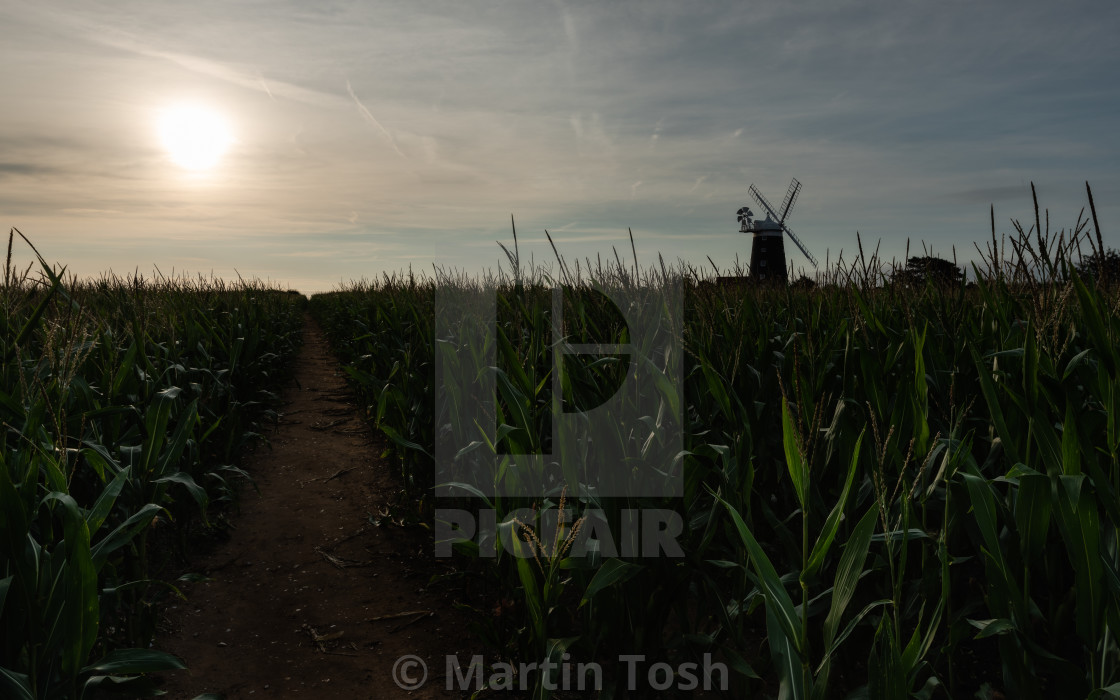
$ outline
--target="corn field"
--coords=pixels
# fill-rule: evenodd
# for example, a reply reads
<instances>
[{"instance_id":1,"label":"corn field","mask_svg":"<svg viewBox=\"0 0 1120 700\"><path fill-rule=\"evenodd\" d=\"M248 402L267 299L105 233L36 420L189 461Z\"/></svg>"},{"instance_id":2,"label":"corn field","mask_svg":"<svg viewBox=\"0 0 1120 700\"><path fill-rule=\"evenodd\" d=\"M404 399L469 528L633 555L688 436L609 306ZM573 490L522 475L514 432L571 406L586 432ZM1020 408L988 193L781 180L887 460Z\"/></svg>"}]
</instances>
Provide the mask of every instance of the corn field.
<instances>
[{"instance_id":1,"label":"corn field","mask_svg":"<svg viewBox=\"0 0 1120 700\"><path fill-rule=\"evenodd\" d=\"M327 332L373 421L392 443L395 464L421 521L432 518L436 435L456 420L435 410L437 366L447 376L470 364L471 344L435 334L436 294L497 288L498 442L477 448L499 455L546 448L552 365L550 288L564 285L565 331L573 342L627 342L626 329L611 321L596 288L683 286L683 397L658 387L660 399L678 410L683 428L683 498L596 498L571 494L561 480L548 498L503 498L461 491L454 507L497 511L497 529L515 532L512 541L493 532L454 543L462 575L491 597L478 610L476 631L505 658L609 661L619 654L644 654L649 661L696 661L709 652L732 669L730 696L794 698L1049 698L1120 697L1120 289L1104 277L1077 274L1082 247L1105 251L1095 219L1055 233L1043 228L1036 208L1035 221L997 238L995 224L967 283L901 282L875 254L837 263L811 289L715 285L708 274L683 264L642 269L636 260L590 261L524 269L514 248L509 270L482 282L444 270L425 278L397 275L312 297L310 308ZM681 514L683 558L648 558L574 552L581 516L593 508L615 523L630 509L669 508ZM600 400L615 388L618 365L608 359L565 368L563 401ZM555 531L515 515L526 510L564 512ZM602 696L623 695L617 671ZM538 545L530 558L514 550L527 541ZM657 439L653 421L638 439ZM550 695L538 681L535 698Z\"/></svg>"},{"instance_id":2,"label":"corn field","mask_svg":"<svg viewBox=\"0 0 1120 700\"><path fill-rule=\"evenodd\" d=\"M176 582L160 581L163 566L182 542L222 525L212 520L213 504L235 501L238 485L248 477L236 464L237 455L254 438L256 423L268 417L285 363L299 346L304 298L249 283L230 285L214 280L116 278L77 282L38 255L28 269L15 268L12 244L31 244L14 230L10 236L0 298L0 530L0 697L16 699L87 698L104 691L138 698L156 693L148 672L184 668L180 659L151 648L160 601L177 594Z\"/></svg>"}]
</instances>

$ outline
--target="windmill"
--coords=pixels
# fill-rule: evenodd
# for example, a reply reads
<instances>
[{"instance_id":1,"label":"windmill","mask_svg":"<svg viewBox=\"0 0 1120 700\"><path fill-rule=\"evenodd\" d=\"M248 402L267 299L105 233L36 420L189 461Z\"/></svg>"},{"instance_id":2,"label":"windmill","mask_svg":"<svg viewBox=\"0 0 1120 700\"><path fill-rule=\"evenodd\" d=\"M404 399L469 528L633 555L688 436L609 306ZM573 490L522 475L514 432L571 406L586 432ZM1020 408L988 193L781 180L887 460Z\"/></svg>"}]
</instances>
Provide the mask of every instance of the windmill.
<instances>
[{"instance_id":1,"label":"windmill","mask_svg":"<svg viewBox=\"0 0 1120 700\"><path fill-rule=\"evenodd\" d=\"M752 220L753 214L750 209L744 207L737 211L737 219L741 225L740 232L753 234L753 241L750 268L750 278L760 281L784 282L788 280L784 247L783 232L789 235L792 240L813 265L817 267L817 260L785 223L800 192L801 184L798 180L792 179L781 208L780 213L773 208L753 183L749 189L750 193L767 214L764 220Z\"/></svg>"}]
</instances>

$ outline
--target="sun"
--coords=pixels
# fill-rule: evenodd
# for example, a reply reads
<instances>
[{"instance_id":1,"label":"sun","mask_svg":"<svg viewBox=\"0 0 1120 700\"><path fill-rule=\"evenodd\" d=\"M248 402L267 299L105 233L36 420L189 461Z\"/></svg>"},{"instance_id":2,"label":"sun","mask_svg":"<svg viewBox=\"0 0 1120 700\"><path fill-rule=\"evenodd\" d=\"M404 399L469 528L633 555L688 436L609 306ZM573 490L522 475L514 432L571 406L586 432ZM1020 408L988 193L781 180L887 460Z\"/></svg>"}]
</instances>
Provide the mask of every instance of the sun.
<instances>
[{"instance_id":1,"label":"sun","mask_svg":"<svg viewBox=\"0 0 1120 700\"><path fill-rule=\"evenodd\" d=\"M183 168L194 171L204 171L213 168L232 144L233 138L227 122L219 113L199 105L183 104L165 109L159 116L159 130L160 138L172 161Z\"/></svg>"}]
</instances>

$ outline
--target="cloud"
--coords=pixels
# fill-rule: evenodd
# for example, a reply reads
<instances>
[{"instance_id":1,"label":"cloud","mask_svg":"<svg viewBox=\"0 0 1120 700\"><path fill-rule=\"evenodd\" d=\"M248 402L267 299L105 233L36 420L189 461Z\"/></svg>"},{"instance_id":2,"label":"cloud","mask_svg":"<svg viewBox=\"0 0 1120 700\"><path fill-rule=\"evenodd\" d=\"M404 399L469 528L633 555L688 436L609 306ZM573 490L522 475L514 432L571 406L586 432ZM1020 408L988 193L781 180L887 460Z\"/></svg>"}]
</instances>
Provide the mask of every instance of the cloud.
<instances>
[{"instance_id":1,"label":"cloud","mask_svg":"<svg viewBox=\"0 0 1120 700\"><path fill-rule=\"evenodd\" d=\"M247 69L242 69L197 56L154 49L132 40L124 38L112 40L106 39L106 44L152 58L164 60L201 75L211 77L247 89L264 93L275 100L277 95L283 98L310 104L321 104L338 99L334 95L277 80L266 83L262 77Z\"/></svg>"},{"instance_id":2,"label":"cloud","mask_svg":"<svg viewBox=\"0 0 1120 700\"><path fill-rule=\"evenodd\" d=\"M58 168L31 163L17 162L0 162L0 177L7 176L34 176L55 174L59 172Z\"/></svg>"},{"instance_id":3,"label":"cloud","mask_svg":"<svg viewBox=\"0 0 1120 700\"><path fill-rule=\"evenodd\" d=\"M398 147L392 135L372 114L361 101L352 89L350 81L346 80L346 86L348 93L353 100L357 107L359 112L365 120L376 127L389 143L395 152L404 159L405 156Z\"/></svg>"},{"instance_id":4,"label":"cloud","mask_svg":"<svg viewBox=\"0 0 1120 700\"><path fill-rule=\"evenodd\" d=\"M1030 186L1021 184L1010 186L982 187L948 193L942 196L950 200L974 204L983 204L1009 200L1030 200Z\"/></svg>"},{"instance_id":5,"label":"cloud","mask_svg":"<svg viewBox=\"0 0 1120 700\"><path fill-rule=\"evenodd\" d=\"M1040 204L1061 216L1084 205L1080 182L1092 180L1100 218L1120 217L1120 146L1113 135L1120 99L1110 77L1120 70L1120 52L1109 35L1120 9L1025 1L1012 9L961 4L787 3L763 0L746 7L729 1L685 6L670 1L530 4L488 2L431 6L400 0L310 7L282 0L265 11L208 0L190 7L123 0L120 4L0 7L0 19L10 30L0 58L22 70L0 73L0 92L6 95L0 163L5 208L74 249L70 232L89 229L113 241L100 258L119 265L130 238L197 233L217 258L247 268L272 241L324 234L396 245L391 256L354 256L348 243L308 262L325 279L357 277L406 260L421 265L445 253L447 237L478 242L457 264L492 264L494 236L506 236L511 210L524 231L571 225L570 256L591 255L617 242L617 231L632 225L645 255L704 259L750 254L732 219L752 182L777 199L792 176L806 183L797 212L797 232L814 252L854 244L854 231L901 248L906 234L947 247L987 231L988 202L1024 202L1032 179L1040 182ZM240 123L242 141L213 177L188 179L168 169L144 122L147 109L178 94L210 97ZM1094 46L1091 56L1069 46Z\"/></svg>"},{"instance_id":6,"label":"cloud","mask_svg":"<svg viewBox=\"0 0 1120 700\"><path fill-rule=\"evenodd\" d=\"M603 155L613 150L614 142L605 129L601 115L597 112L593 112L586 116L580 112L569 116L569 122L575 135L578 148L581 154L592 155Z\"/></svg>"},{"instance_id":7,"label":"cloud","mask_svg":"<svg viewBox=\"0 0 1120 700\"><path fill-rule=\"evenodd\" d=\"M275 97L269 87L267 83L261 75L259 81L266 94L268 94L269 98L275 101Z\"/></svg>"},{"instance_id":8,"label":"cloud","mask_svg":"<svg viewBox=\"0 0 1120 700\"><path fill-rule=\"evenodd\" d=\"M64 214L83 215L116 215L123 214L122 210L110 209L86 208L66 208L62 210Z\"/></svg>"},{"instance_id":9,"label":"cloud","mask_svg":"<svg viewBox=\"0 0 1120 700\"><path fill-rule=\"evenodd\" d=\"M160 27L153 31L137 32L138 27L112 23L101 15L93 16L74 10L67 11L54 7L40 6L26 11L28 18L50 26L53 30L76 36L84 40L123 52L170 63L195 73L254 91L310 104L321 104L325 101L338 100L338 96L275 79L266 84L259 68L243 67L205 57L197 54L157 47ZM117 8L126 13L129 21L139 21L145 14L141 12L131 12ZM216 25L212 30L221 31Z\"/></svg>"}]
</instances>

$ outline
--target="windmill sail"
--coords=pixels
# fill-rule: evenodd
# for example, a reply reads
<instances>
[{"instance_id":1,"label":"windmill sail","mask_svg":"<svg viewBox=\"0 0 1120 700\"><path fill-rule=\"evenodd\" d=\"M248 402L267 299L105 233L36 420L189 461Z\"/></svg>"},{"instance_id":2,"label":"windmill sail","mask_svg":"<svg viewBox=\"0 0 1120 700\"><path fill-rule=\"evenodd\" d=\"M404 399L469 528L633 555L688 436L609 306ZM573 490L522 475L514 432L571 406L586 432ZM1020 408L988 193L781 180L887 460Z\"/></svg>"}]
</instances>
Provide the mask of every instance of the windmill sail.
<instances>
[{"instance_id":1,"label":"windmill sail","mask_svg":"<svg viewBox=\"0 0 1120 700\"><path fill-rule=\"evenodd\" d=\"M787 233L801 251L810 261L813 264L814 268L818 266L818 261L806 248L798 237L786 225L782 224L781 228Z\"/></svg>"},{"instance_id":2,"label":"windmill sail","mask_svg":"<svg viewBox=\"0 0 1120 700\"><path fill-rule=\"evenodd\" d=\"M801 189L801 184L797 179L792 179L788 190L784 199L780 213L781 218L779 220L780 224L784 223L788 217L791 210Z\"/></svg>"},{"instance_id":3,"label":"windmill sail","mask_svg":"<svg viewBox=\"0 0 1120 700\"><path fill-rule=\"evenodd\" d=\"M774 222L779 222L780 220L774 209L753 183L749 188L751 194L759 204L767 213Z\"/></svg>"},{"instance_id":4,"label":"windmill sail","mask_svg":"<svg viewBox=\"0 0 1120 700\"><path fill-rule=\"evenodd\" d=\"M777 225L782 230L789 236L814 267L818 267L818 261L807 249L796 235L784 223L801 189L801 183L794 178L784 200L780 215L769 203L754 184L750 185L749 192Z\"/></svg>"}]
</instances>

